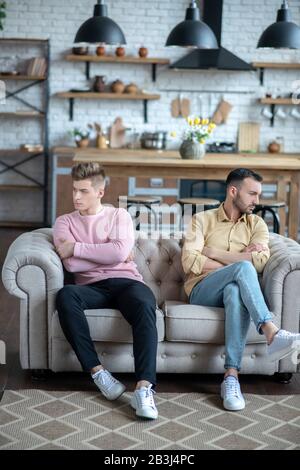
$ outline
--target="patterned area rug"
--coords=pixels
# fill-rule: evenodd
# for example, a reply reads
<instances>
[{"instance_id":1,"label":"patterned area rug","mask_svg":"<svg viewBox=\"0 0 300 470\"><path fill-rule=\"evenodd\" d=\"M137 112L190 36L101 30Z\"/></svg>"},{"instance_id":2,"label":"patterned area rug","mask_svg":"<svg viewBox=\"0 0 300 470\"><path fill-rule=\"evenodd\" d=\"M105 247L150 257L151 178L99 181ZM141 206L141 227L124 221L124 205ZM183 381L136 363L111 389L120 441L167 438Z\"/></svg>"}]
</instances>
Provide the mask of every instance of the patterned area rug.
<instances>
[{"instance_id":1,"label":"patterned area rug","mask_svg":"<svg viewBox=\"0 0 300 470\"><path fill-rule=\"evenodd\" d=\"M191 450L204 449L300 449L300 395L278 396L245 394L247 408L241 412L224 412L219 396L214 395L190 393L162 393L155 396L160 418L154 421L144 421L137 419L129 404L131 393L125 393L117 402L109 402L96 392L51 392L31 389L33 390L5 391L0 404L0 449L103 449L107 450L142 449Z\"/></svg>"}]
</instances>

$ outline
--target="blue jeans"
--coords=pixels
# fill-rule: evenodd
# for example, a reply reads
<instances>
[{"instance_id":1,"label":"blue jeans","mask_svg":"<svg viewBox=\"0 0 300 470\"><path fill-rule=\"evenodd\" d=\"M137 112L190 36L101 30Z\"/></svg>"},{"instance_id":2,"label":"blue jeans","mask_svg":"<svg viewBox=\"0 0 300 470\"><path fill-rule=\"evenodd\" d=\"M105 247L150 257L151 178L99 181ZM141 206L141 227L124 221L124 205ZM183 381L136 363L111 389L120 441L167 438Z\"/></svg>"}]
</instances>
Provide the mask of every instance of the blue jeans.
<instances>
[{"instance_id":1,"label":"blue jeans","mask_svg":"<svg viewBox=\"0 0 300 470\"><path fill-rule=\"evenodd\" d=\"M197 284L192 290L189 299L191 304L215 307L224 307L225 311L225 369L232 368L239 370L246 341L246 338L251 319L252 319L258 332L262 335L261 324L272 320L272 315L265 302L259 283L256 270L251 262L247 261L241 261L222 268L210 274Z\"/></svg>"}]
</instances>

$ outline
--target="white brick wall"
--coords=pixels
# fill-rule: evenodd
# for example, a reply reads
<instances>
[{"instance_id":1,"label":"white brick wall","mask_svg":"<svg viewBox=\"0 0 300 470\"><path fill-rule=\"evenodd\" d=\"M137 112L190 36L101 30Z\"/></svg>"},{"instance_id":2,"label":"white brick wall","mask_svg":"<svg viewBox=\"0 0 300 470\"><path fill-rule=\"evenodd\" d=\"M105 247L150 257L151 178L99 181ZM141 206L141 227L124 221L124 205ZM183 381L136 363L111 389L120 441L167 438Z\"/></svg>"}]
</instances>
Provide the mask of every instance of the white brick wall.
<instances>
[{"instance_id":1,"label":"white brick wall","mask_svg":"<svg viewBox=\"0 0 300 470\"><path fill-rule=\"evenodd\" d=\"M63 60L64 55L70 51L74 36L80 24L93 14L94 0L29 0L8 0L7 5L7 16L2 36L17 37L49 37L51 41L51 63L50 86L51 97L49 121L50 125L50 145L73 144L67 132L72 127L94 121L100 122L104 128L109 127L117 116L121 116L126 125L139 131L160 129L169 131L182 129L184 120L170 118L170 102L180 93L191 100L192 113L211 115L222 96L234 106L226 125L219 126L212 139L236 141L239 121L252 120L261 122L261 150L265 151L269 142L277 136L285 136L285 151L300 153L300 141L298 135L299 122L290 116L283 122L275 121L275 126L271 128L268 120L261 116L261 107L255 100L267 91L275 93L291 92L293 80L300 79L300 71L267 71L265 77L265 88L261 89L257 73L201 71L197 72L174 72L165 67L158 67L157 83L151 83L151 66L120 66L116 64L91 64L91 76L98 74L106 75L109 82L119 78L127 83L134 81L143 89L162 94L159 101L149 102L149 124L143 124L143 102L75 101L73 123L68 119L68 102L54 97L55 92L88 85L85 79L84 64L74 64ZM184 55L188 51L178 48L165 48L164 44L170 29L184 18L188 0L164 0L156 1L118 0L113 2L107 1L109 15L122 27L128 43L127 54L135 54L142 44L149 48L149 56L169 57L173 60ZM270 51L255 49L261 32L276 19L277 10L281 4L281 0L224 0L222 40L223 45L247 61L274 61L300 62L300 51ZM5 121L0 119L0 148L13 148L24 142L38 143L39 137L34 120ZM294 22L300 23L300 6L298 0L289 0ZM11 53L28 58L36 55L36 50L23 48ZM20 107L13 99L5 104L0 104L0 112L12 109L14 105ZM36 88L28 91L23 95L35 101ZM170 139L169 148L175 147L179 142ZM0 50L0 58L7 54Z\"/></svg>"}]
</instances>

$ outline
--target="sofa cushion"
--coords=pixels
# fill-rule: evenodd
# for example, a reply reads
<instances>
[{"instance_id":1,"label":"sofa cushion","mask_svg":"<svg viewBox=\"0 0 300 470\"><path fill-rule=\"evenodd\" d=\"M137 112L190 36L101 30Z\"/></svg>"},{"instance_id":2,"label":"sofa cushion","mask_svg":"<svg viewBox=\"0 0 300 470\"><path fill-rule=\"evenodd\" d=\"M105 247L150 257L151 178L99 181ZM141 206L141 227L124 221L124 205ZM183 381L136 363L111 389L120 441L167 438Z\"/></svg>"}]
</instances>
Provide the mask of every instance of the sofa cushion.
<instances>
[{"instance_id":1,"label":"sofa cushion","mask_svg":"<svg viewBox=\"0 0 300 470\"><path fill-rule=\"evenodd\" d=\"M116 342L133 343L131 326L124 318L119 310L105 308L107 309L89 309L84 311L89 325L91 336L93 341L103 341ZM164 340L165 333L164 320L164 316L161 310L157 307L156 311L158 338L159 343ZM60 325L57 311L56 310L52 318L52 334L53 338L66 339Z\"/></svg>"},{"instance_id":2,"label":"sofa cushion","mask_svg":"<svg viewBox=\"0 0 300 470\"><path fill-rule=\"evenodd\" d=\"M224 308L202 306L187 304L177 301L166 301L164 305L166 320L165 318L166 341L178 341L201 343L224 344ZM252 343L261 343L266 342L264 335L259 335L256 330L252 321L251 323L247 337L247 344Z\"/></svg>"}]
</instances>

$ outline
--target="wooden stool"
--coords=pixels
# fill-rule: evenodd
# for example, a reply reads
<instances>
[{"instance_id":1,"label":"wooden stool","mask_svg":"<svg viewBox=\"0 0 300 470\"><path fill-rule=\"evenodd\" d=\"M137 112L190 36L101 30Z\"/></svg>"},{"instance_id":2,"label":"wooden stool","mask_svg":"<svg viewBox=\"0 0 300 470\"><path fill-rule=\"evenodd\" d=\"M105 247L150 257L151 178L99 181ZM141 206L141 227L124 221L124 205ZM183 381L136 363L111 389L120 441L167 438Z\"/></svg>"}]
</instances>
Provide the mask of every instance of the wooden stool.
<instances>
[{"instance_id":1,"label":"wooden stool","mask_svg":"<svg viewBox=\"0 0 300 470\"><path fill-rule=\"evenodd\" d=\"M273 232L279 234L280 230L280 220L277 212L275 211L286 206L286 204L284 201L268 200L260 200L260 202L255 208L253 212L254 213L256 214L260 212L263 219L265 219L265 216L268 211L272 216L273 220Z\"/></svg>"},{"instance_id":2,"label":"wooden stool","mask_svg":"<svg viewBox=\"0 0 300 470\"><path fill-rule=\"evenodd\" d=\"M191 198L181 198L176 201L180 204L181 208L181 228L183 228L184 207L188 204L192 206L192 216L196 213L197 209L197 206L201 205L203 207L203 211L216 208L220 205L220 201L216 199L204 198L199 198L193 197Z\"/></svg>"},{"instance_id":3,"label":"wooden stool","mask_svg":"<svg viewBox=\"0 0 300 470\"><path fill-rule=\"evenodd\" d=\"M155 230L159 229L158 228L158 217L156 212L153 208L154 205L159 205L161 201L161 197L136 196L119 196L119 206L121 202L126 203L126 209L129 210L131 206L136 206L136 212L134 218L137 221L135 229L140 231L140 222L139 218L140 218L141 207L145 207L149 214L153 213L154 217ZM122 208L125 204L121 204ZM150 221L151 224L151 218Z\"/></svg>"}]
</instances>

